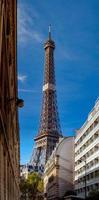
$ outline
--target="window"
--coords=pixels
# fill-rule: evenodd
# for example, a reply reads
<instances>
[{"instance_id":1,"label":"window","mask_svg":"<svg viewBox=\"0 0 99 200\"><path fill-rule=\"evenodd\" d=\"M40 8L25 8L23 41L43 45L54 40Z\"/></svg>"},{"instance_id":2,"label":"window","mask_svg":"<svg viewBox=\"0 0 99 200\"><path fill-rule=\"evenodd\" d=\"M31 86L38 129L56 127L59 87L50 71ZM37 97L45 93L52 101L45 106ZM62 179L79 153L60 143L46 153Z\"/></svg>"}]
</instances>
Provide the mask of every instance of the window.
<instances>
[{"instance_id":1,"label":"window","mask_svg":"<svg viewBox=\"0 0 99 200\"><path fill-rule=\"evenodd\" d=\"M54 180L54 176L52 175L53 176L49 177L48 182L50 183Z\"/></svg>"},{"instance_id":2,"label":"window","mask_svg":"<svg viewBox=\"0 0 99 200\"><path fill-rule=\"evenodd\" d=\"M7 14L7 18L6 29L6 35L9 36L10 34L10 23L9 14Z\"/></svg>"}]
</instances>

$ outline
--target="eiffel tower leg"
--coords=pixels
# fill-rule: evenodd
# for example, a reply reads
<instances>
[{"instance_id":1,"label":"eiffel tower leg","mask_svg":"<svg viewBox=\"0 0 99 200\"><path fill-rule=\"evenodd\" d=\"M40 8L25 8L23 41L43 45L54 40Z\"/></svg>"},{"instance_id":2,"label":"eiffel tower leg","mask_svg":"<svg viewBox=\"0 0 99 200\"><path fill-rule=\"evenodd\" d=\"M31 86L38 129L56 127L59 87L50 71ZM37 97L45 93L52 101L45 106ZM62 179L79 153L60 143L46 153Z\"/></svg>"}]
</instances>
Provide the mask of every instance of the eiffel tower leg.
<instances>
[{"instance_id":1,"label":"eiffel tower leg","mask_svg":"<svg viewBox=\"0 0 99 200\"><path fill-rule=\"evenodd\" d=\"M42 173L43 172L46 159L46 148L44 147L39 147L35 148L35 150L33 152L33 153L30 163L33 167L35 172L36 170L38 173L38 171Z\"/></svg>"}]
</instances>

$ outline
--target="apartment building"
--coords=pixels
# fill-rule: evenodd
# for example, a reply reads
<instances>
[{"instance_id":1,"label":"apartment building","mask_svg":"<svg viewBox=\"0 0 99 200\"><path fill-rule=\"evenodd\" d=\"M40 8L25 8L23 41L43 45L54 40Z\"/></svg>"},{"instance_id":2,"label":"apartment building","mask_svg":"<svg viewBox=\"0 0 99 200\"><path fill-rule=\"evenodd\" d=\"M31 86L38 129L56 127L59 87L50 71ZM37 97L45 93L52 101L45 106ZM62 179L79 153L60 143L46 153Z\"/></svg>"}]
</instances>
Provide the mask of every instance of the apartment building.
<instances>
[{"instance_id":1,"label":"apartment building","mask_svg":"<svg viewBox=\"0 0 99 200\"><path fill-rule=\"evenodd\" d=\"M74 177L75 191L76 191L78 196L83 197L85 198L88 194L88 193L94 189L99 190L99 99L98 99L95 104L94 108L92 110L89 114L87 119L82 127L78 130L77 131L75 139L75 179Z\"/></svg>"}]
</instances>

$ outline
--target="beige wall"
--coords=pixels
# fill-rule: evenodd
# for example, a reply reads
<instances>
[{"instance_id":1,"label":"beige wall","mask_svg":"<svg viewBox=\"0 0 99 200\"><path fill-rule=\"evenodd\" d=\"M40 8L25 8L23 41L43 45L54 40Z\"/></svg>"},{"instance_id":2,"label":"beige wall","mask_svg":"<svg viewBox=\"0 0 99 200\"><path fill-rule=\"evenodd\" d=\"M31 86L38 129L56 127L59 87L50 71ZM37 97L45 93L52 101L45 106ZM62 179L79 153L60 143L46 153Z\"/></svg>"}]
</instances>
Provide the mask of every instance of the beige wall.
<instances>
[{"instance_id":1,"label":"beige wall","mask_svg":"<svg viewBox=\"0 0 99 200\"><path fill-rule=\"evenodd\" d=\"M19 161L20 157L19 152L19 138L18 117L18 113L16 104L17 90L17 79L16 58L16 0L1 0L0 3L0 200L19 200Z\"/></svg>"},{"instance_id":2,"label":"beige wall","mask_svg":"<svg viewBox=\"0 0 99 200\"><path fill-rule=\"evenodd\" d=\"M73 173L74 157L74 138L72 137L70 137L68 138L61 143L65 143L63 144L61 144L59 149L58 154L60 155L59 158L59 167L60 165L59 170L59 195L60 197L63 196L66 191L74 189L73 188Z\"/></svg>"},{"instance_id":3,"label":"beige wall","mask_svg":"<svg viewBox=\"0 0 99 200\"><path fill-rule=\"evenodd\" d=\"M52 199L56 198L57 199L58 197L62 197L66 191L71 190L72 190L73 186L73 177L74 153L74 138L72 137L68 137L70 138L65 138L60 141L53 153L49 159L46 165L44 175L44 189L46 194L47 192L47 199Z\"/></svg>"}]
</instances>

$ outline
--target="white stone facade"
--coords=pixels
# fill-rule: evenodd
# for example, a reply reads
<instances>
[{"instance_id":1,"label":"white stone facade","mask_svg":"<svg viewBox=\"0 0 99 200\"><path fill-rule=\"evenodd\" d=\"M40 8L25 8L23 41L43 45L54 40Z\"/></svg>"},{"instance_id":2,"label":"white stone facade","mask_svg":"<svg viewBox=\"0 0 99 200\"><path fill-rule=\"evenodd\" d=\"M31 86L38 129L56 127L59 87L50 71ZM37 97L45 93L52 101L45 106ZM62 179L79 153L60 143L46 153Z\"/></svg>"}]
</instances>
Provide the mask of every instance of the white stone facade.
<instances>
[{"instance_id":1,"label":"white stone facade","mask_svg":"<svg viewBox=\"0 0 99 200\"><path fill-rule=\"evenodd\" d=\"M27 179L29 174L32 172L33 172L33 166L28 164L24 165L21 165L20 168L20 176L26 179Z\"/></svg>"},{"instance_id":2,"label":"white stone facade","mask_svg":"<svg viewBox=\"0 0 99 200\"><path fill-rule=\"evenodd\" d=\"M86 194L87 196L89 192L94 189L99 189L99 99L98 99L93 109L89 114L87 119L83 126L78 130L75 139L75 179L75 189L79 197L80 196L85 197Z\"/></svg>"},{"instance_id":3,"label":"white stone facade","mask_svg":"<svg viewBox=\"0 0 99 200\"><path fill-rule=\"evenodd\" d=\"M57 145L48 161L47 162L45 167L44 176L44 186L45 194L48 196L46 197L48 200L51 199L58 199L64 196L65 192L73 189L73 172L74 154L74 137L69 137L61 139L61 140Z\"/></svg>"}]
</instances>

